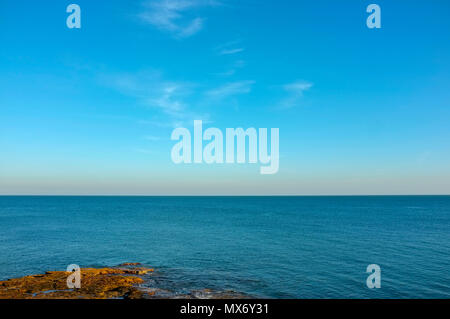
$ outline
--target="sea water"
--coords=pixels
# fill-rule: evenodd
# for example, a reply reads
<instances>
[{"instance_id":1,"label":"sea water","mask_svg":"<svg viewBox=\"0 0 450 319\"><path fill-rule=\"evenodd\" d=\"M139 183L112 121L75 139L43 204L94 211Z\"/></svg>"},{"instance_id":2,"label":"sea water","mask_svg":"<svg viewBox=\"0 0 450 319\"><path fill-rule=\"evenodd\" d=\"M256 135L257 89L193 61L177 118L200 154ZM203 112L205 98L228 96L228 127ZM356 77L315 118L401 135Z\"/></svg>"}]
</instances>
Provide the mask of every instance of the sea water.
<instances>
[{"instance_id":1,"label":"sea water","mask_svg":"<svg viewBox=\"0 0 450 319\"><path fill-rule=\"evenodd\" d=\"M450 298L450 196L406 196L282 197L143 197L1 196L0 201L0 280L54 270L65 270L68 265L77 264L81 266L112 266L125 262L139 262L157 269L153 283L177 294L207 288L220 291L231 290L257 297L280 298ZM381 269L381 289L369 289L366 284L368 264L378 264Z\"/></svg>"}]
</instances>

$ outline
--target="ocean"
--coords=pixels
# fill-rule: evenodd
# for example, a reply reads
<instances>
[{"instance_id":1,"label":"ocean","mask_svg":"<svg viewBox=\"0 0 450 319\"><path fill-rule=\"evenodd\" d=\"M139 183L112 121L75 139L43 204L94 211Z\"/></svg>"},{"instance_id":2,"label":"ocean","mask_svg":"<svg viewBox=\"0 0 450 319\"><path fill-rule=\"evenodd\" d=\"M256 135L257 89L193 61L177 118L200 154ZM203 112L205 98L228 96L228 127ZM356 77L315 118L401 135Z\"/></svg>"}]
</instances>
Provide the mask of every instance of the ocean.
<instances>
[{"instance_id":1,"label":"ocean","mask_svg":"<svg viewBox=\"0 0 450 319\"><path fill-rule=\"evenodd\" d=\"M139 262L157 269L147 284L162 287L175 295L206 288L218 291L230 290L261 298L450 298L450 196L373 196L227 197L190 197L0 196L0 280L45 272L49 270L65 270L69 264L84 266L113 266L125 262ZM381 289L368 289L366 267L375 263L381 267Z\"/></svg>"}]
</instances>

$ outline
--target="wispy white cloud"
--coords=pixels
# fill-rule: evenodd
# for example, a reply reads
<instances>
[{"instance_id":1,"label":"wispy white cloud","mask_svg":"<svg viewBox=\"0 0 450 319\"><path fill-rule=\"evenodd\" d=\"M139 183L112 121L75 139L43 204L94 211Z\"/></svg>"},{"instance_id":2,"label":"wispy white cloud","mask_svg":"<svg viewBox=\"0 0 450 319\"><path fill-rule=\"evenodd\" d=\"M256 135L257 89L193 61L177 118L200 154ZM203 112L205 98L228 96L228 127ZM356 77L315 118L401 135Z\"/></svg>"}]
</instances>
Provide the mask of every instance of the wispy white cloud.
<instances>
[{"instance_id":1,"label":"wispy white cloud","mask_svg":"<svg viewBox=\"0 0 450 319\"><path fill-rule=\"evenodd\" d=\"M313 85L312 83L304 81L298 81L296 82L284 85L284 89L297 95L302 95L304 91L309 90Z\"/></svg>"},{"instance_id":2,"label":"wispy white cloud","mask_svg":"<svg viewBox=\"0 0 450 319\"><path fill-rule=\"evenodd\" d=\"M239 53L244 51L245 49L241 44L242 41L239 38L238 40L230 41L219 45L214 48L218 55L231 55Z\"/></svg>"},{"instance_id":3,"label":"wispy white cloud","mask_svg":"<svg viewBox=\"0 0 450 319\"><path fill-rule=\"evenodd\" d=\"M134 73L125 73L102 76L102 82L124 94L136 98L142 104L146 106L160 109L162 112L176 117L180 113L186 108L186 104L183 102L183 98L190 94L190 84L181 82L171 81L164 80L160 72L152 71Z\"/></svg>"},{"instance_id":4,"label":"wispy white cloud","mask_svg":"<svg viewBox=\"0 0 450 319\"><path fill-rule=\"evenodd\" d=\"M141 20L152 25L161 30L169 32L175 36L181 38L189 37L197 33L203 28L204 22L204 18L200 17L186 17L191 10L198 8L216 6L220 4L220 2L213 0L160 0L148 1L148 0L143 3L144 11L139 16Z\"/></svg>"},{"instance_id":5,"label":"wispy white cloud","mask_svg":"<svg viewBox=\"0 0 450 319\"><path fill-rule=\"evenodd\" d=\"M299 105L301 99L306 91L313 87L313 83L305 81L295 81L297 82L290 83L283 86L283 88L287 93L288 91L288 95L284 100L283 99L279 105L280 108L284 108L285 109L294 107L298 105Z\"/></svg>"},{"instance_id":6,"label":"wispy white cloud","mask_svg":"<svg viewBox=\"0 0 450 319\"><path fill-rule=\"evenodd\" d=\"M244 48L236 48L232 49L224 49L219 52L219 55L230 55L242 52L244 51Z\"/></svg>"},{"instance_id":7,"label":"wispy white cloud","mask_svg":"<svg viewBox=\"0 0 450 319\"><path fill-rule=\"evenodd\" d=\"M103 84L113 88L122 94L136 99L137 103L145 107L154 109L160 112L151 112L152 120L141 119L137 123L149 125L161 128L170 128L182 126L197 119L209 120L209 114L202 112L196 112L191 102L195 101L196 93L194 89L196 85L192 83L176 81L169 81L165 80L160 72L152 71L145 72L105 75L100 78Z\"/></svg>"},{"instance_id":8,"label":"wispy white cloud","mask_svg":"<svg viewBox=\"0 0 450 319\"><path fill-rule=\"evenodd\" d=\"M184 37L189 37L195 34L200 31L203 27L203 21L205 21L201 18L196 18L190 22L189 25L188 25L180 30L178 34L181 37L186 38Z\"/></svg>"},{"instance_id":9,"label":"wispy white cloud","mask_svg":"<svg viewBox=\"0 0 450 319\"><path fill-rule=\"evenodd\" d=\"M228 77L234 75L236 73L236 69L229 69L229 70L222 72L217 73L215 74L219 76Z\"/></svg>"},{"instance_id":10,"label":"wispy white cloud","mask_svg":"<svg viewBox=\"0 0 450 319\"><path fill-rule=\"evenodd\" d=\"M232 41L216 46L214 50L218 56L233 56L246 50L241 44L242 41L239 39ZM234 75L237 71L237 69L244 67L246 61L239 59L229 66L227 70L223 72L218 73L217 75L224 76L229 76Z\"/></svg>"},{"instance_id":11,"label":"wispy white cloud","mask_svg":"<svg viewBox=\"0 0 450 319\"><path fill-rule=\"evenodd\" d=\"M237 71L239 69L244 67L246 63L245 62L244 60L237 60L229 66L229 69L223 72L217 73L215 74L217 75L226 77L234 75Z\"/></svg>"},{"instance_id":12,"label":"wispy white cloud","mask_svg":"<svg viewBox=\"0 0 450 319\"><path fill-rule=\"evenodd\" d=\"M159 108L169 115L176 117L180 117L182 113L186 108L186 105L182 99L182 97L187 94L183 91L187 89L182 84L174 83L161 83L159 88L155 88L156 92L147 98L146 99L146 104L150 106Z\"/></svg>"},{"instance_id":13,"label":"wispy white cloud","mask_svg":"<svg viewBox=\"0 0 450 319\"><path fill-rule=\"evenodd\" d=\"M238 82L234 82L228 83L219 87L206 92L206 96L217 99L223 99L230 96L241 94L245 94L250 92L253 84L256 82L254 81L236 81Z\"/></svg>"}]
</instances>

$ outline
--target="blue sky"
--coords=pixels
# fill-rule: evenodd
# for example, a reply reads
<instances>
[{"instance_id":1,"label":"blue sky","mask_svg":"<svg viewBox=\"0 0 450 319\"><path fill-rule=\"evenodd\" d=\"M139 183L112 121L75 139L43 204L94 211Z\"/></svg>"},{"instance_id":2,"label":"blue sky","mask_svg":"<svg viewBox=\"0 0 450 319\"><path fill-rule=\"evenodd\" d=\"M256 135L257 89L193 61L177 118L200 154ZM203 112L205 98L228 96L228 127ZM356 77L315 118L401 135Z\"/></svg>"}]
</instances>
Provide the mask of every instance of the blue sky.
<instances>
[{"instance_id":1,"label":"blue sky","mask_svg":"<svg viewBox=\"0 0 450 319\"><path fill-rule=\"evenodd\" d=\"M421 1L246 1L224 0L86 1L41 1L5 0L0 3L0 194L222 194L450 194L450 36L449 1ZM169 156L174 143L169 137L175 125L191 128L194 119L203 119L205 127L280 128L280 169L276 175L259 175L259 164L216 165L174 165ZM82 29L68 29L66 8L71 2L81 6ZM382 29L368 29L366 8L372 2L381 6Z\"/></svg>"}]
</instances>

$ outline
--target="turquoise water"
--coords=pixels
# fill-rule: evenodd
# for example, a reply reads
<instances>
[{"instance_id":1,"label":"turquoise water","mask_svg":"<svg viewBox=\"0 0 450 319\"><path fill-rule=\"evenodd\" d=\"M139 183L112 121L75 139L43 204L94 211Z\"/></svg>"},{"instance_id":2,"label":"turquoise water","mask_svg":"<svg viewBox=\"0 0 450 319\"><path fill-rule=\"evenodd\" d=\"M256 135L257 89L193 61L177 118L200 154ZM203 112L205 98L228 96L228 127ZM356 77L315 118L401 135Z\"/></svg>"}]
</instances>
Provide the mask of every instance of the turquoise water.
<instances>
[{"instance_id":1,"label":"turquoise water","mask_svg":"<svg viewBox=\"0 0 450 319\"><path fill-rule=\"evenodd\" d=\"M450 196L332 197L32 197L16 197L0 196L0 279L4 279L52 270L65 270L66 266L74 263L83 266L111 266L126 262L140 262L157 268L156 284L177 292L206 288L237 291L259 297L282 298L450 298ZM366 288L366 266L377 263L381 268L381 289Z\"/></svg>"}]
</instances>

